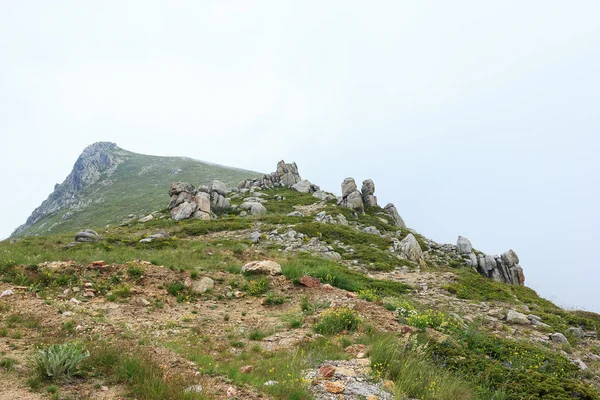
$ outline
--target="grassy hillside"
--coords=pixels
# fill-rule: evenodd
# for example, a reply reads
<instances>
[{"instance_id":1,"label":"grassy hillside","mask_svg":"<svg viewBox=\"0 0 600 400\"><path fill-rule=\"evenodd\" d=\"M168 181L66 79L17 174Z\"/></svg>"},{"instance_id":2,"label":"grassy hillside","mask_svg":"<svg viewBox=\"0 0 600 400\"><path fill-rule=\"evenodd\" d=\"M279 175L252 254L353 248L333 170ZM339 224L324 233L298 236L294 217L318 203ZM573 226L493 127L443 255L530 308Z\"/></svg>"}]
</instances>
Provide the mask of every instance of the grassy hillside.
<instances>
[{"instance_id":1,"label":"grassy hillside","mask_svg":"<svg viewBox=\"0 0 600 400\"><path fill-rule=\"evenodd\" d=\"M261 175L255 172L217 165L182 157L162 157L138 154L118 149L119 158L123 160L112 173L104 173L97 182L84 188L76 194L77 204L51 213L35 223L18 232L16 236L26 236L53 233L68 232L92 226L97 227L119 224L131 214L140 217L167 207L169 201L168 190L170 183L177 181L189 182L195 185L208 184L214 180L221 180L231 188L244 179ZM72 214L64 217L68 213Z\"/></svg>"},{"instance_id":2,"label":"grassy hillside","mask_svg":"<svg viewBox=\"0 0 600 400\"><path fill-rule=\"evenodd\" d=\"M282 188L263 191L267 215L241 217L234 212L210 221L161 218L100 229L102 241L67 247L73 233L60 233L0 242L0 292L11 290L0 302L0 398L55 399L311 399L382 400L422 399L427 400L539 400L600 399L600 314L563 310L525 287L493 282L446 255L437 244L418 234L425 262L423 266L397 256L389 247L394 238L404 238L411 231L394 227L380 207L370 207L360 216L309 195ZM242 265L266 259L281 264L280 276L242 274ZM333 216L345 215L349 225L317 223L314 216L322 210ZM508 311L535 315L539 323L506 320ZM144 244L139 240L160 231L167 237ZM377 224L381 234L366 234L363 228ZM564 333L564 343L550 339L550 335ZM208 280L212 285L204 290L194 288ZM286 216L292 210L303 212L303 216ZM251 240L255 232L261 233L258 241ZM339 257L331 258L333 248Z\"/></svg>"}]
</instances>

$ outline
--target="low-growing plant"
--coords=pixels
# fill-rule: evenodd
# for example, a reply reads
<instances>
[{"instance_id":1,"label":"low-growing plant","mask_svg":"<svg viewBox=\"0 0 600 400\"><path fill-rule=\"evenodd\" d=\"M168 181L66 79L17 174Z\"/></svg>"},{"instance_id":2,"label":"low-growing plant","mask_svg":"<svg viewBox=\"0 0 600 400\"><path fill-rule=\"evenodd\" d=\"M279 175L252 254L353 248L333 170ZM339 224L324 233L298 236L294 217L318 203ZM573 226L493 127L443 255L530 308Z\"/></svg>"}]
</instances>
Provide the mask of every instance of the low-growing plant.
<instances>
[{"instance_id":1,"label":"low-growing plant","mask_svg":"<svg viewBox=\"0 0 600 400\"><path fill-rule=\"evenodd\" d=\"M269 279L265 277L262 277L257 279L253 279L248 282L248 286L247 291L249 295L255 296L259 296L266 293L269 289Z\"/></svg>"},{"instance_id":2,"label":"low-growing plant","mask_svg":"<svg viewBox=\"0 0 600 400\"><path fill-rule=\"evenodd\" d=\"M248 336L249 339L255 341L259 341L263 339L268 336L268 333L262 330L258 329L255 329L251 331Z\"/></svg>"},{"instance_id":3,"label":"low-growing plant","mask_svg":"<svg viewBox=\"0 0 600 400\"><path fill-rule=\"evenodd\" d=\"M73 376L76 372L79 365L82 361L89 357L89 352L80 345L75 343L64 343L52 345L45 349L39 350L34 357L34 363L39 375L44 379L59 380L63 378Z\"/></svg>"},{"instance_id":4,"label":"low-growing plant","mask_svg":"<svg viewBox=\"0 0 600 400\"><path fill-rule=\"evenodd\" d=\"M314 328L317 333L326 334L335 334L347 331L356 331L361 321L355 311L345 307L341 307L328 310L323 313Z\"/></svg>"},{"instance_id":5,"label":"low-growing plant","mask_svg":"<svg viewBox=\"0 0 600 400\"><path fill-rule=\"evenodd\" d=\"M130 266L127 271L127 275L128 274L130 278L135 279L139 279L143 276L144 272L144 270L142 267L138 266Z\"/></svg>"},{"instance_id":6,"label":"low-growing plant","mask_svg":"<svg viewBox=\"0 0 600 400\"><path fill-rule=\"evenodd\" d=\"M272 294L274 293L269 292L266 297L265 300L265 305L280 305L284 303L285 301L285 297L280 295Z\"/></svg>"},{"instance_id":7,"label":"low-growing plant","mask_svg":"<svg viewBox=\"0 0 600 400\"><path fill-rule=\"evenodd\" d=\"M364 289L358 291L358 298L363 299L367 301L372 302L379 300L379 297L375 291L376 290L370 289Z\"/></svg>"}]
</instances>

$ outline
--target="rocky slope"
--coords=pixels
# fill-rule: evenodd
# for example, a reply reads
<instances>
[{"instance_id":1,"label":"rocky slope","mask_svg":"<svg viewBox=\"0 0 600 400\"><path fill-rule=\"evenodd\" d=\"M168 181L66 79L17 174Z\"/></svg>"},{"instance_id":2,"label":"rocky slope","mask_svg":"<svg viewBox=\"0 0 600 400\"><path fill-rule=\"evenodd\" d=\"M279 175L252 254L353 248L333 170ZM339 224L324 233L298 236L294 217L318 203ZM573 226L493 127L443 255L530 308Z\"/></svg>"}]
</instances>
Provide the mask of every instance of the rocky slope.
<instances>
[{"instance_id":1,"label":"rocky slope","mask_svg":"<svg viewBox=\"0 0 600 400\"><path fill-rule=\"evenodd\" d=\"M600 399L600 315L583 311L563 310L526 287L518 256L511 250L499 255L487 255L473 248L469 240L460 236L455 244L436 243L408 227L394 204L379 206L373 180L364 180L360 191L352 177L342 182L340 196L322 191L317 185L301 178L297 165L279 162L275 172L229 185L213 177L198 187L184 181L163 183L163 207L150 218L136 218L117 226L83 225L69 233L17 238L0 244L0 399L344 399L348 400L405 399L447 400ZM83 356L76 366L58 377L43 356L55 346ZM112 163L94 160L99 170Z\"/></svg>"},{"instance_id":2,"label":"rocky slope","mask_svg":"<svg viewBox=\"0 0 600 400\"><path fill-rule=\"evenodd\" d=\"M150 213L164 208L166 196L164 186L175 180L185 180L204 185L215 179L219 179L229 185L237 184L242 179L258 175L258 173L204 162L181 157L161 157L138 154L121 149L114 143L100 142L88 146L79 157L71 172L62 184L57 184L49 196L31 215L24 224L16 229L11 237L45 234L53 232L64 232L84 225L99 226L122 223L124 219L144 216Z\"/></svg>"}]
</instances>

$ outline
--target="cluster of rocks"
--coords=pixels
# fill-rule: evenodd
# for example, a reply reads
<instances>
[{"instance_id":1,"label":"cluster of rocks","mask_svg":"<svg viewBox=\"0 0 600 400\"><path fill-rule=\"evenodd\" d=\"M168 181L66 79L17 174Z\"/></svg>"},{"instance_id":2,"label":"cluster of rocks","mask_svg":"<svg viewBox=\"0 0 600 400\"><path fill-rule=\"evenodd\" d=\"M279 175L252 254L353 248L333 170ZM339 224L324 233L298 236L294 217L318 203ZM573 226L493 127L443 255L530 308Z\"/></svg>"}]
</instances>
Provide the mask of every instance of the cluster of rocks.
<instances>
[{"instance_id":1,"label":"cluster of rocks","mask_svg":"<svg viewBox=\"0 0 600 400\"><path fill-rule=\"evenodd\" d=\"M251 179L247 179L239 183L237 189L247 189L259 187L265 189L269 189L277 187L291 187L298 183L302 180L299 174L296 163L286 163L282 159L277 165L276 171L270 174L266 174L259 178Z\"/></svg>"},{"instance_id":2,"label":"cluster of rocks","mask_svg":"<svg viewBox=\"0 0 600 400\"><path fill-rule=\"evenodd\" d=\"M292 229L287 230L285 233L281 233L276 229L264 235L257 231L250 233L250 239L253 243L257 243L261 240L267 240L268 242L275 243L281 246L282 251L287 252L293 252L297 251L302 252L307 252L328 259L338 261L342 259L341 255L335 251L333 247L324 242L323 242L316 238L311 238L307 241L307 236Z\"/></svg>"},{"instance_id":3,"label":"cluster of rocks","mask_svg":"<svg viewBox=\"0 0 600 400\"><path fill-rule=\"evenodd\" d=\"M225 184L220 181L216 180L211 183L210 187L204 186L200 186L197 190L191 183L180 182L172 183L169 190L169 196L171 196L171 200L168 207L171 213L172 219L177 220L192 218L196 218L210 220L212 213L221 211L227 209L231 206L230 201L226 196L228 191Z\"/></svg>"},{"instance_id":4,"label":"cluster of rocks","mask_svg":"<svg viewBox=\"0 0 600 400\"><path fill-rule=\"evenodd\" d=\"M516 253L512 249L499 256L495 255L475 254L471 242L465 237L459 236L457 242L456 248L458 253L467 258L467 264L476 270L481 274L496 281L517 285L524 285L525 279L522 268L519 264L519 259Z\"/></svg>"},{"instance_id":5,"label":"cluster of rocks","mask_svg":"<svg viewBox=\"0 0 600 400\"><path fill-rule=\"evenodd\" d=\"M365 205L370 206L378 206L377 197L374 195L375 191L375 183L370 179L364 180L360 192L358 189L355 180L350 177L343 180L341 185L342 195L338 199L338 205L351 209L359 213L364 213ZM404 221L399 214L395 206L391 202L384 207L384 209L389 215L396 226L405 229L406 225Z\"/></svg>"},{"instance_id":6,"label":"cluster of rocks","mask_svg":"<svg viewBox=\"0 0 600 400\"><path fill-rule=\"evenodd\" d=\"M378 383L374 383L370 374L370 363L369 359L365 357L365 353L358 353L354 359L346 360L332 360L320 365L318 369L305 371L305 379L311 381L311 391L315 398L323 400L327 399L368 400L390 400L395 397L391 394L395 389L393 382L389 381L383 381Z\"/></svg>"}]
</instances>

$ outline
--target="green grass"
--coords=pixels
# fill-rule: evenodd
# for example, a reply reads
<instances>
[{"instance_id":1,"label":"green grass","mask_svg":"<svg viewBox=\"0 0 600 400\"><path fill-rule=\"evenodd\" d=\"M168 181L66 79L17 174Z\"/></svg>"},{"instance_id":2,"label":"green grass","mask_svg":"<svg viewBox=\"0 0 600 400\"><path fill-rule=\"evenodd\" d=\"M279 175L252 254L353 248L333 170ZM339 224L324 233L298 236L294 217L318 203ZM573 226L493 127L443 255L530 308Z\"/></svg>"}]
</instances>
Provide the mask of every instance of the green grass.
<instances>
[{"instance_id":1,"label":"green grass","mask_svg":"<svg viewBox=\"0 0 600 400\"><path fill-rule=\"evenodd\" d=\"M600 315L596 313L578 310L573 311L564 310L547 300L542 298L533 290L524 286L506 284L489 279L469 270L463 270L458 273L458 282L447 284L444 288L458 297L464 299L489 302L494 301L527 305L531 308L533 313L541 317L544 323L551 325L555 330L564 331L571 326L580 326L590 330L596 330L600 325Z\"/></svg>"},{"instance_id":2,"label":"green grass","mask_svg":"<svg viewBox=\"0 0 600 400\"><path fill-rule=\"evenodd\" d=\"M455 370L481 388L489 391L500 390L504 392L507 399L598 399L600 395L596 390L583 383L577 368L566 358L539 345L491 336L474 328L455 334L451 339L435 344L430 350L435 360L445 365L451 370Z\"/></svg>"},{"instance_id":3,"label":"green grass","mask_svg":"<svg viewBox=\"0 0 600 400\"><path fill-rule=\"evenodd\" d=\"M158 364L139 351L135 351L105 342L101 342L93 345L90 350L91 355L81 368L89 375L104 379L110 383L123 385L131 397L143 400L160 400L164 399L181 400L203 400L207 398L203 395L198 393L186 393L184 389L194 383L175 376L166 376Z\"/></svg>"},{"instance_id":4,"label":"green grass","mask_svg":"<svg viewBox=\"0 0 600 400\"><path fill-rule=\"evenodd\" d=\"M326 311L322 314L314 328L317 333L330 335L345 332L345 331L352 332L357 330L361 322L361 320L354 310L343 307L341 308L333 308Z\"/></svg>"},{"instance_id":5,"label":"green grass","mask_svg":"<svg viewBox=\"0 0 600 400\"><path fill-rule=\"evenodd\" d=\"M362 290L372 290L379 296L395 296L410 291L411 287L403 283L392 281L387 281L371 279L356 271L349 270L335 262L307 255L300 255L282 264L282 271L284 275L295 283L298 283L300 278L305 275L317 277L323 282L339 288L354 292L358 292Z\"/></svg>"},{"instance_id":6,"label":"green grass","mask_svg":"<svg viewBox=\"0 0 600 400\"><path fill-rule=\"evenodd\" d=\"M398 395L427 400L464 400L478 398L475 385L436 363L429 361L424 347L420 346L415 342L402 342L390 334L379 334L370 339L371 348L370 353L371 368L376 376L394 381Z\"/></svg>"}]
</instances>

